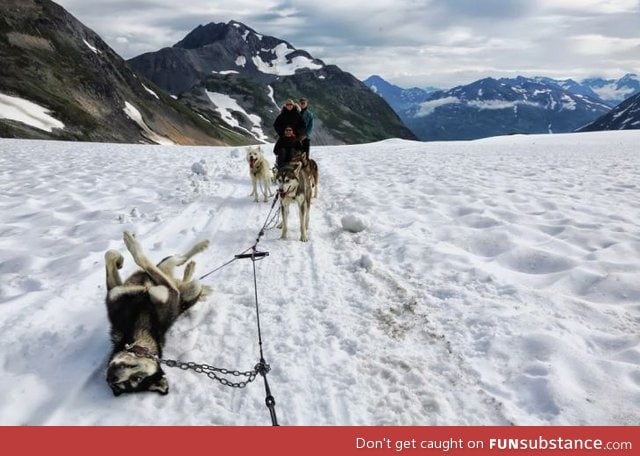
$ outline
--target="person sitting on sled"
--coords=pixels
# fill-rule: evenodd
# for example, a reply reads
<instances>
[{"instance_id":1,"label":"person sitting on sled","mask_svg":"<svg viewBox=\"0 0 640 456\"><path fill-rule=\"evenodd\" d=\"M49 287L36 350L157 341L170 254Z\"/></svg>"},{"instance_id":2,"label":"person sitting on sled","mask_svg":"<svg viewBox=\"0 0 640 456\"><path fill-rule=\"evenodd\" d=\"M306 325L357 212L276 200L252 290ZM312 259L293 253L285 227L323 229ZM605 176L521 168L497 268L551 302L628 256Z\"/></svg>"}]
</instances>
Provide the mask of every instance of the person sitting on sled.
<instances>
[{"instance_id":1,"label":"person sitting on sled","mask_svg":"<svg viewBox=\"0 0 640 456\"><path fill-rule=\"evenodd\" d=\"M302 145L296 136L293 127L288 124L283 130L283 136L279 138L275 144L273 152L276 156L276 168L280 169L284 165L288 164L297 153L303 150Z\"/></svg>"}]
</instances>

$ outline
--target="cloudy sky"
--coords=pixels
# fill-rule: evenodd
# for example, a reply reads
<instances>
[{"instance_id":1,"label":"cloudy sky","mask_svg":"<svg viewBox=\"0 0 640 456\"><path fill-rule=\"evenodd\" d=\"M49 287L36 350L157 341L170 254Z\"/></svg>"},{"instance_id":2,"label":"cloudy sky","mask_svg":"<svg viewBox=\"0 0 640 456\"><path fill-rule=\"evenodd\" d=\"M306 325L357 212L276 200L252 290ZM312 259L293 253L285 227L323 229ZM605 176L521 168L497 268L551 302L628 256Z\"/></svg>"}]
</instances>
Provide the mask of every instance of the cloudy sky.
<instances>
[{"instance_id":1,"label":"cloudy sky","mask_svg":"<svg viewBox=\"0 0 640 456\"><path fill-rule=\"evenodd\" d=\"M60 4L97 33L125 59L175 44L199 24L237 20L263 34L278 37L330 64L334 64L362 79L376 73L402 87L414 86L447 88L472 82L483 77L542 76L580 79L596 76L618 78L629 72L640 73L640 0L289 0L190 0L176 4L175 0L56 0Z\"/></svg>"}]
</instances>

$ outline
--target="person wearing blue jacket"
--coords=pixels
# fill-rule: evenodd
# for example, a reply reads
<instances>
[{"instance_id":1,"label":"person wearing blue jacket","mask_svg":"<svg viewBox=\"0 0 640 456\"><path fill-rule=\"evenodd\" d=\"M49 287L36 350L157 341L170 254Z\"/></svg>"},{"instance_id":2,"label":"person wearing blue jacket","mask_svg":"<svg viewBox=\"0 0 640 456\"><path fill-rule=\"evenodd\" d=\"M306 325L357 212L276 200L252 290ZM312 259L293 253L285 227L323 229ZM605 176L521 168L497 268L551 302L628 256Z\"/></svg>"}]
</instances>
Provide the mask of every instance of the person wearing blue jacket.
<instances>
[{"instance_id":1,"label":"person wearing blue jacket","mask_svg":"<svg viewBox=\"0 0 640 456\"><path fill-rule=\"evenodd\" d=\"M313 112L308 108L309 104L307 99L303 97L299 99L299 102L301 109L300 113L304 122L305 127L304 131L299 139L302 145L302 148L305 154L307 159L309 159L310 139L313 132L314 124L314 116Z\"/></svg>"}]
</instances>

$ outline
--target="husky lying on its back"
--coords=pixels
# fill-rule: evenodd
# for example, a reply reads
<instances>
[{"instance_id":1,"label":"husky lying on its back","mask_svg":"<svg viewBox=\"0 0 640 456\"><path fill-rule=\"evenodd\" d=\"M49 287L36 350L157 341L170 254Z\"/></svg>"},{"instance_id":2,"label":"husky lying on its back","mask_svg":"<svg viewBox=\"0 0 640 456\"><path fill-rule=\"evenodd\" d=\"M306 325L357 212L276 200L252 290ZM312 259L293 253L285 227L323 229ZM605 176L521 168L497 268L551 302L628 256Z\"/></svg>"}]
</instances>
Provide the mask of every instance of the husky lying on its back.
<instances>
[{"instance_id":1,"label":"husky lying on its back","mask_svg":"<svg viewBox=\"0 0 640 456\"><path fill-rule=\"evenodd\" d=\"M196 264L190 258L208 247L209 241L200 242L183 255L169 256L156 265L147 258L134 235L125 231L123 239L135 262L142 269L135 272L123 284L118 270L122 268L124 258L117 250L110 250L105 253L107 294L106 304L111 327L111 338L113 346L107 369L107 381L115 396L128 392L155 391L163 395L168 393L168 381L157 359L162 357L162 351L165 341L165 334L181 313L195 304L207 291L193 276ZM182 280L174 278L174 268L187 263Z\"/></svg>"}]
</instances>

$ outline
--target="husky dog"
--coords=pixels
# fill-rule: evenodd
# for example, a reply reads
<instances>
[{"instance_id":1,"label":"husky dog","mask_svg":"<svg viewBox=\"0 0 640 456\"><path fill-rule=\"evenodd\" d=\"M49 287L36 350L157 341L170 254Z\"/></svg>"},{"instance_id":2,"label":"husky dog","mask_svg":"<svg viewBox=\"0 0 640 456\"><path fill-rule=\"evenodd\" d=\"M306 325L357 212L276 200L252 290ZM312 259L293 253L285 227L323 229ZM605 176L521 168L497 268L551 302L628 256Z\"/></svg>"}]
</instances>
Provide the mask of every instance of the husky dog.
<instances>
[{"instance_id":1,"label":"husky dog","mask_svg":"<svg viewBox=\"0 0 640 456\"><path fill-rule=\"evenodd\" d=\"M128 392L154 391L164 395L168 393L169 385L158 359L162 357L162 351L165 341L165 334L181 313L192 306L209 291L207 287L203 287L197 279L193 279L195 264L190 258L208 247L210 241L203 241L195 245L186 254L169 256L155 266L144 253L140 244L132 233L125 231L123 236L124 242L134 261L142 269L133 273L124 283L119 274L124 258L117 250L109 250L105 254L107 295L106 304L111 327L111 340L114 347L109 359L107 371L107 381L115 396ZM187 263L181 280L174 277L174 269Z\"/></svg>"},{"instance_id":2,"label":"husky dog","mask_svg":"<svg viewBox=\"0 0 640 456\"><path fill-rule=\"evenodd\" d=\"M300 225L300 241L304 242L308 241L308 237L307 232L309 224L309 215L311 203L312 191L309 177L304 170L300 161L295 163L291 163L279 169L277 177L278 193L280 200L280 205L282 218L281 225L281 239L287 239L287 231L289 208L291 204L296 203L299 209Z\"/></svg>"},{"instance_id":3,"label":"husky dog","mask_svg":"<svg viewBox=\"0 0 640 456\"><path fill-rule=\"evenodd\" d=\"M294 155L291 162L293 165L297 162L302 162L302 168L305 172L309 178L311 186L313 190L313 198L317 198L318 187L319 179L319 175L317 163L312 159L307 158L306 153L301 152Z\"/></svg>"},{"instance_id":4,"label":"husky dog","mask_svg":"<svg viewBox=\"0 0 640 456\"><path fill-rule=\"evenodd\" d=\"M246 157L249 164L249 170L252 183L252 192L249 196L254 196L254 201L258 203L258 191L257 186L259 185L265 201L266 203L268 201L268 197L272 196L271 188L272 172L269 162L264 156L260 146L247 148L247 152Z\"/></svg>"}]
</instances>

